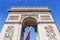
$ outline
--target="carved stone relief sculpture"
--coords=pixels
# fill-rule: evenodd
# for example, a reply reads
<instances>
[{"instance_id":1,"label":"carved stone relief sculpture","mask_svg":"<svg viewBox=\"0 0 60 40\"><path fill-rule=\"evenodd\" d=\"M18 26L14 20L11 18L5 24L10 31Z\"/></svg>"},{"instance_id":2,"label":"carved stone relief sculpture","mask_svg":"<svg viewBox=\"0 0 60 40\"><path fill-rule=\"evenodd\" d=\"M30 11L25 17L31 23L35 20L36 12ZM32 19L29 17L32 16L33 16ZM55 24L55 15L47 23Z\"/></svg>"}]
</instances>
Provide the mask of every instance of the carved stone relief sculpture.
<instances>
[{"instance_id":1,"label":"carved stone relief sculpture","mask_svg":"<svg viewBox=\"0 0 60 40\"><path fill-rule=\"evenodd\" d=\"M18 20L19 18L19 16L9 16L8 20Z\"/></svg>"},{"instance_id":2,"label":"carved stone relief sculpture","mask_svg":"<svg viewBox=\"0 0 60 40\"><path fill-rule=\"evenodd\" d=\"M4 34L4 36L3 40L12 40L14 29L14 27L13 26L9 26L6 30Z\"/></svg>"},{"instance_id":3,"label":"carved stone relief sculpture","mask_svg":"<svg viewBox=\"0 0 60 40\"><path fill-rule=\"evenodd\" d=\"M50 16L48 15L41 15L41 20L51 20Z\"/></svg>"},{"instance_id":4,"label":"carved stone relief sculpture","mask_svg":"<svg viewBox=\"0 0 60 40\"><path fill-rule=\"evenodd\" d=\"M52 26L47 26L45 27L46 33L47 38L48 36L48 40L57 40L56 37L56 35L54 31Z\"/></svg>"}]
</instances>

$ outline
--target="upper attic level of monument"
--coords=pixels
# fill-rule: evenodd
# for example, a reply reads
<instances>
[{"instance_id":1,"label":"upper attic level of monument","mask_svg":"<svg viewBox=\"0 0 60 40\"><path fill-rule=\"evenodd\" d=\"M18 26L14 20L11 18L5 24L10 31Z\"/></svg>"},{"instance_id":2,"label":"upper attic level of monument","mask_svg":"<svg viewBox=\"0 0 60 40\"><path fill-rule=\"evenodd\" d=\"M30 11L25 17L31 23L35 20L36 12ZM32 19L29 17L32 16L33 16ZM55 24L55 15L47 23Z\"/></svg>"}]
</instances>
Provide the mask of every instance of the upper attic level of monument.
<instances>
[{"instance_id":1,"label":"upper attic level of monument","mask_svg":"<svg viewBox=\"0 0 60 40\"><path fill-rule=\"evenodd\" d=\"M52 10L50 9L46 6L14 6L12 7L7 11L10 12L50 12Z\"/></svg>"}]
</instances>

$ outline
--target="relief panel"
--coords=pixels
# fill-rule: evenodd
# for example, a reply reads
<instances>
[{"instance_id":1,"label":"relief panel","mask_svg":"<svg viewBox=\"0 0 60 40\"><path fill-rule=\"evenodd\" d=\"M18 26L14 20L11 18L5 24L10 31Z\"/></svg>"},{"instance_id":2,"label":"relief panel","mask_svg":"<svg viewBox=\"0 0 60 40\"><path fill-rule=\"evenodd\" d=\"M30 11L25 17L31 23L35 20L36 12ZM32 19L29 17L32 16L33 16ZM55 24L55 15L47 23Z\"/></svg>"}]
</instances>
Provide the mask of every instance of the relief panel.
<instances>
[{"instance_id":1,"label":"relief panel","mask_svg":"<svg viewBox=\"0 0 60 40\"><path fill-rule=\"evenodd\" d=\"M39 18L39 22L54 22L52 17L51 14L38 14Z\"/></svg>"},{"instance_id":2,"label":"relief panel","mask_svg":"<svg viewBox=\"0 0 60 40\"><path fill-rule=\"evenodd\" d=\"M9 13L9 17L8 15L6 22L19 22L21 17L21 14L13 13Z\"/></svg>"},{"instance_id":3,"label":"relief panel","mask_svg":"<svg viewBox=\"0 0 60 40\"><path fill-rule=\"evenodd\" d=\"M45 26L46 34L46 35L48 38L48 40L57 40L56 37L56 35L53 29L53 26Z\"/></svg>"},{"instance_id":4,"label":"relief panel","mask_svg":"<svg viewBox=\"0 0 60 40\"><path fill-rule=\"evenodd\" d=\"M8 28L7 26L6 32L4 34L3 40L12 40L14 31L14 27L13 26L9 26Z\"/></svg>"},{"instance_id":5,"label":"relief panel","mask_svg":"<svg viewBox=\"0 0 60 40\"><path fill-rule=\"evenodd\" d=\"M19 20L19 16L9 16L8 20Z\"/></svg>"}]
</instances>

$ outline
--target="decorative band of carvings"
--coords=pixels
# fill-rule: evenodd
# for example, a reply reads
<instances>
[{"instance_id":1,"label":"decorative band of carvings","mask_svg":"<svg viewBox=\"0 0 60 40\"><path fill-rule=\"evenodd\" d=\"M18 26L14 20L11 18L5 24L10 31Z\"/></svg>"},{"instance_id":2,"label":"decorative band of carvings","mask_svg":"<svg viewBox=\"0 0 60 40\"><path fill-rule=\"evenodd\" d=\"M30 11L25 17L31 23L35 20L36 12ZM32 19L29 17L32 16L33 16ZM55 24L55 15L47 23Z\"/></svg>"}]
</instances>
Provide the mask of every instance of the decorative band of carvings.
<instances>
[{"instance_id":1,"label":"decorative band of carvings","mask_svg":"<svg viewBox=\"0 0 60 40\"><path fill-rule=\"evenodd\" d=\"M28 7L22 6L24 7L19 6L21 7L13 7L7 11L10 12L50 12L52 10L47 7L43 7L37 6L39 7L34 7L30 6L32 7Z\"/></svg>"},{"instance_id":2,"label":"decorative band of carvings","mask_svg":"<svg viewBox=\"0 0 60 40\"><path fill-rule=\"evenodd\" d=\"M26 9L9 9L8 12L51 12L51 10L49 9L41 9L43 10L39 9L41 10L35 9L31 10L30 8L30 10Z\"/></svg>"},{"instance_id":3,"label":"decorative band of carvings","mask_svg":"<svg viewBox=\"0 0 60 40\"><path fill-rule=\"evenodd\" d=\"M50 23L54 24L56 22L38 22L38 24L46 23Z\"/></svg>"},{"instance_id":4,"label":"decorative band of carvings","mask_svg":"<svg viewBox=\"0 0 60 40\"><path fill-rule=\"evenodd\" d=\"M21 24L21 22L5 22L5 24Z\"/></svg>"},{"instance_id":5,"label":"decorative band of carvings","mask_svg":"<svg viewBox=\"0 0 60 40\"><path fill-rule=\"evenodd\" d=\"M5 22L5 24L23 24L20 22ZM47 23L56 23L54 22L39 22L36 24Z\"/></svg>"}]
</instances>

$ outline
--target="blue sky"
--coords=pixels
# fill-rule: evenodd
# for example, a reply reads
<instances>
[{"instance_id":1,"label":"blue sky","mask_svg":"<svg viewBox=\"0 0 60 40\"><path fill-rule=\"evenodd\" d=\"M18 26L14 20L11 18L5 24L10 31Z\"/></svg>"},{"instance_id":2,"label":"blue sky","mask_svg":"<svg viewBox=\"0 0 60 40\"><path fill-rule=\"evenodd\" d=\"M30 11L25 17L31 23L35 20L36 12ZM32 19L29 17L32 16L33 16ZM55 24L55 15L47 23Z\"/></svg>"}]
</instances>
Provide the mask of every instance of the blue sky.
<instances>
[{"instance_id":1,"label":"blue sky","mask_svg":"<svg viewBox=\"0 0 60 40\"><path fill-rule=\"evenodd\" d=\"M52 14L54 20L59 32L60 32L60 0L0 0L0 32L3 27L5 21L8 15L8 9L13 6L47 6L51 9L52 9L51 15Z\"/></svg>"}]
</instances>

